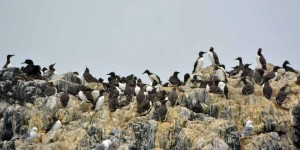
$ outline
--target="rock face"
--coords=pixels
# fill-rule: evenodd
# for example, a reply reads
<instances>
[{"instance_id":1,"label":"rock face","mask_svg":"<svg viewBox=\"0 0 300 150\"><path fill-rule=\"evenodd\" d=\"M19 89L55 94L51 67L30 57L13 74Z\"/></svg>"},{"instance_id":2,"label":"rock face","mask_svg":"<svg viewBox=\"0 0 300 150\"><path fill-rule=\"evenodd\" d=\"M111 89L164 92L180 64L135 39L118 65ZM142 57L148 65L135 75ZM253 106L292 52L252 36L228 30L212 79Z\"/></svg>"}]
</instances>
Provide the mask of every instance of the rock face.
<instances>
[{"instance_id":1,"label":"rock face","mask_svg":"<svg viewBox=\"0 0 300 150\"><path fill-rule=\"evenodd\" d=\"M76 74L70 73L53 77L52 81L58 93L50 97L45 97L45 90L47 86L47 81L41 80L24 80L17 77L18 69L0 70L0 140L0 149L6 150L11 149L91 149L106 139L111 139L112 143L109 149L127 150L132 149L180 149L184 150L193 149L202 149L206 150L215 149L230 150L249 149L300 149L300 86L295 84L297 75L293 73L287 73L279 76L279 80L270 82L274 92L270 101L263 97L261 86L256 85L254 94L247 96L241 94L243 83L235 79L228 78L229 100L222 95L212 94L203 89L186 86L178 88L179 106L169 107L166 121L162 122L154 120L155 110L153 105L149 113L141 115L136 112L138 106L134 97L128 109L120 108L113 112L109 111L109 104L108 93L104 94L105 98L103 107L98 111L93 111L92 104L80 100L77 95L83 83ZM283 85L288 85L287 91L288 96L285 104L278 105L275 100L276 95ZM19 137L29 132L33 126L38 128L38 138L30 144ZM63 123L60 129L45 133L45 130L50 122L49 118L54 116ZM240 134L248 120L252 120L253 132L249 137L241 138ZM213 69L209 67L198 73L202 79L209 79ZM102 89L103 85L99 83L85 85L94 90ZM66 104L61 105L61 96L68 97ZM160 90L172 91L172 87L160 87Z\"/></svg>"}]
</instances>

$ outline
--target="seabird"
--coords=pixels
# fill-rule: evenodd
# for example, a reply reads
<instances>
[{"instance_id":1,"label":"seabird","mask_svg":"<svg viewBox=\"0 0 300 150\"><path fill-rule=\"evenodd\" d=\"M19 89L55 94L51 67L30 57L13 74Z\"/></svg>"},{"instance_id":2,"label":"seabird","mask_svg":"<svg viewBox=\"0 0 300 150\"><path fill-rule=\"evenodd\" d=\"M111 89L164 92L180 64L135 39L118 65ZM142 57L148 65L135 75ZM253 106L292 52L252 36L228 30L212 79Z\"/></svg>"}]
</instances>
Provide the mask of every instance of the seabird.
<instances>
[{"instance_id":1,"label":"seabird","mask_svg":"<svg viewBox=\"0 0 300 150\"><path fill-rule=\"evenodd\" d=\"M282 66L285 70L285 72L292 72L296 73L296 72L292 67L288 66L287 67L288 63L290 66L289 60L288 62L287 60L285 61L284 62Z\"/></svg>"},{"instance_id":2,"label":"seabird","mask_svg":"<svg viewBox=\"0 0 300 150\"><path fill-rule=\"evenodd\" d=\"M248 77L246 76L251 77L253 76L253 70L250 68L248 67L252 64L245 64L244 67L243 71L241 75L243 77L245 77L243 76Z\"/></svg>"},{"instance_id":3,"label":"seabird","mask_svg":"<svg viewBox=\"0 0 300 150\"><path fill-rule=\"evenodd\" d=\"M198 80L196 75L195 74L191 80L190 79L190 84L189 84L191 88L198 88L200 86L199 81L200 80Z\"/></svg>"},{"instance_id":4,"label":"seabird","mask_svg":"<svg viewBox=\"0 0 300 150\"><path fill-rule=\"evenodd\" d=\"M187 82L190 78L190 74L188 73L187 72L184 76L184 82L183 84L185 87Z\"/></svg>"},{"instance_id":5,"label":"seabird","mask_svg":"<svg viewBox=\"0 0 300 150\"><path fill-rule=\"evenodd\" d=\"M222 81L216 81L216 84L218 87L224 94L226 98L227 100L228 98L228 87L226 83Z\"/></svg>"},{"instance_id":6,"label":"seabird","mask_svg":"<svg viewBox=\"0 0 300 150\"><path fill-rule=\"evenodd\" d=\"M287 97L287 93L285 92L286 86L283 86L280 90L276 97L276 100L277 104L281 105L281 103L282 105Z\"/></svg>"},{"instance_id":7,"label":"seabird","mask_svg":"<svg viewBox=\"0 0 300 150\"><path fill-rule=\"evenodd\" d=\"M145 74L146 73L151 81L152 82L156 81L159 85L160 84L162 83L160 79L160 77L155 74L151 73L149 70L145 70L143 74Z\"/></svg>"},{"instance_id":8,"label":"seabird","mask_svg":"<svg viewBox=\"0 0 300 150\"><path fill-rule=\"evenodd\" d=\"M234 77L235 78L240 77L242 73L244 68L244 63L243 65L242 58L240 57L239 57L234 60L238 60L239 61L239 65L231 68L233 68L233 70L229 72L229 77Z\"/></svg>"},{"instance_id":9,"label":"seabird","mask_svg":"<svg viewBox=\"0 0 300 150\"><path fill-rule=\"evenodd\" d=\"M257 52L256 58L257 64L257 69L262 69L266 70L267 69L266 66L266 61L264 57L261 52L262 50L260 47Z\"/></svg>"},{"instance_id":10,"label":"seabird","mask_svg":"<svg viewBox=\"0 0 300 150\"><path fill-rule=\"evenodd\" d=\"M62 93L61 97L60 95L60 100L62 107L67 107L69 100L69 94L67 93Z\"/></svg>"},{"instance_id":11,"label":"seabird","mask_svg":"<svg viewBox=\"0 0 300 150\"><path fill-rule=\"evenodd\" d=\"M142 113L146 111L147 110L149 110L150 106L150 104L148 100L146 100L146 97L144 93L143 87L139 87L141 88L139 92L136 97L137 105L137 111L138 113Z\"/></svg>"},{"instance_id":12,"label":"seabird","mask_svg":"<svg viewBox=\"0 0 300 150\"><path fill-rule=\"evenodd\" d=\"M83 74L83 76L84 80L89 83L91 82L95 82L98 83L99 81L94 77L90 74L89 69L87 66Z\"/></svg>"},{"instance_id":13,"label":"seabird","mask_svg":"<svg viewBox=\"0 0 300 150\"><path fill-rule=\"evenodd\" d=\"M61 127L61 121L56 118L57 117L52 117L52 120L48 125L45 131L46 131L46 133L50 131L54 131L60 129Z\"/></svg>"},{"instance_id":14,"label":"seabird","mask_svg":"<svg viewBox=\"0 0 300 150\"><path fill-rule=\"evenodd\" d=\"M216 75L219 81L222 81L226 83L228 82L226 72L224 68L222 68L224 67L220 65L216 65L214 68L216 71Z\"/></svg>"},{"instance_id":15,"label":"seabird","mask_svg":"<svg viewBox=\"0 0 300 150\"><path fill-rule=\"evenodd\" d=\"M44 74L43 75L45 78L49 78L54 74L55 70L54 66L56 63L49 65L49 70L46 70Z\"/></svg>"},{"instance_id":16,"label":"seabird","mask_svg":"<svg viewBox=\"0 0 300 150\"><path fill-rule=\"evenodd\" d=\"M111 75L109 76L115 80L117 80L121 77L117 75L116 76L115 72L111 72L108 74L106 75Z\"/></svg>"},{"instance_id":17,"label":"seabird","mask_svg":"<svg viewBox=\"0 0 300 150\"><path fill-rule=\"evenodd\" d=\"M170 86L180 86L181 84L181 82L179 78L178 79L178 75L180 72L175 71L171 77L169 78Z\"/></svg>"},{"instance_id":18,"label":"seabird","mask_svg":"<svg viewBox=\"0 0 300 150\"><path fill-rule=\"evenodd\" d=\"M31 131L31 132L28 133L22 136L21 139L23 139L30 142L34 141L38 136L38 132L37 134L38 130L36 127L33 127Z\"/></svg>"},{"instance_id":19,"label":"seabird","mask_svg":"<svg viewBox=\"0 0 300 150\"><path fill-rule=\"evenodd\" d=\"M99 92L99 98L98 96L97 101L95 105L95 109L93 110L98 111L102 108L102 107L104 103L104 100L105 98L103 94L105 93L103 92L107 92L105 90L101 89Z\"/></svg>"},{"instance_id":20,"label":"seabird","mask_svg":"<svg viewBox=\"0 0 300 150\"><path fill-rule=\"evenodd\" d=\"M168 96L168 100L170 101L172 107L174 107L177 103L178 99L178 95L176 91L176 88L172 88L172 90L169 94Z\"/></svg>"},{"instance_id":21,"label":"seabird","mask_svg":"<svg viewBox=\"0 0 300 150\"><path fill-rule=\"evenodd\" d=\"M57 93L57 89L54 87L53 82L49 82L49 86L46 88L45 93L47 97L55 95Z\"/></svg>"},{"instance_id":22,"label":"seabird","mask_svg":"<svg viewBox=\"0 0 300 150\"><path fill-rule=\"evenodd\" d=\"M14 55L9 54L8 56L7 54L7 59L5 65L4 64L3 69L10 68L12 67L12 65L10 61L10 58L14 56Z\"/></svg>"},{"instance_id":23,"label":"seabird","mask_svg":"<svg viewBox=\"0 0 300 150\"><path fill-rule=\"evenodd\" d=\"M246 77L242 77L242 80L244 84L244 86L242 90L242 94L245 95L249 95L253 93L254 93L254 85L252 84L246 80Z\"/></svg>"},{"instance_id":24,"label":"seabird","mask_svg":"<svg viewBox=\"0 0 300 150\"><path fill-rule=\"evenodd\" d=\"M244 65L242 61L242 58L240 57L236 57L238 58L234 59L239 61L239 69L242 70L244 69Z\"/></svg>"},{"instance_id":25,"label":"seabird","mask_svg":"<svg viewBox=\"0 0 300 150\"><path fill-rule=\"evenodd\" d=\"M159 118L161 122L166 121L167 117L166 114L167 116L168 110L166 106L166 102L169 100L163 100L161 103L161 104L158 109L157 111L159 116Z\"/></svg>"},{"instance_id":26,"label":"seabird","mask_svg":"<svg viewBox=\"0 0 300 150\"><path fill-rule=\"evenodd\" d=\"M109 101L109 108L111 112L117 111L116 110L118 107L118 96L115 94L114 94Z\"/></svg>"},{"instance_id":27,"label":"seabird","mask_svg":"<svg viewBox=\"0 0 300 150\"><path fill-rule=\"evenodd\" d=\"M254 71L253 76L253 78L256 84L262 85L263 81L263 77L264 71L263 69L257 69L257 67Z\"/></svg>"},{"instance_id":28,"label":"seabird","mask_svg":"<svg viewBox=\"0 0 300 150\"><path fill-rule=\"evenodd\" d=\"M252 121L248 120L246 123L246 124L241 134L241 138L242 137L250 136L252 132L253 128L252 123Z\"/></svg>"},{"instance_id":29,"label":"seabird","mask_svg":"<svg viewBox=\"0 0 300 150\"><path fill-rule=\"evenodd\" d=\"M213 66L214 65L219 65L220 63L219 64L219 59L216 53L214 52L214 48L212 47L211 46L208 52L208 55L210 60Z\"/></svg>"},{"instance_id":30,"label":"seabird","mask_svg":"<svg viewBox=\"0 0 300 150\"><path fill-rule=\"evenodd\" d=\"M113 142L109 139L105 139L107 140L104 140L101 144L97 146L93 149L91 150L108 150L110 146L112 143Z\"/></svg>"},{"instance_id":31,"label":"seabird","mask_svg":"<svg viewBox=\"0 0 300 150\"><path fill-rule=\"evenodd\" d=\"M119 102L118 103L118 107L121 108L122 108L129 105L131 103L132 97L133 96L126 95L126 99Z\"/></svg>"},{"instance_id":32,"label":"seabird","mask_svg":"<svg viewBox=\"0 0 300 150\"><path fill-rule=\"evenodd\" d=\"M270 80L276 80L278 75L277 70L281 67L277 66L274 66L272 71L268 73L264 76L264 79L269 81Z\"/></svg>"},{"instance_id":33,"label":"seabird","mask_svg":"<svg viewBox=\"0 0 300 150\"><path fill-rule=\"evenodd\" d=\"M147 95L148 100L152 102L153 103L158 93L156 90L158 88L154 88L150 91L148 91L148 97Z\"/></svg>"},{"instance_id":34,"label":"seabird","mask_svg":"<svg viewBox=\"0 0 300 150\"><path fill-rule=\"evenodd\" d=\"M208 81L208 84L206 86L206 91L210 93L218 94L222 94L222 92L220 88L211 81Z\"/></svg>"},{"instance_id":35,"label":"seabird","mask_svg":"<svg viewBox=\"0 0 300 150\"><path fill-rule=\"evenodd\" d=\"M269 81L270 80L266 79L265 78L264 83L262 86L263 91L263 95L268 99L270 100L272 96L272 92L273 92L272 88L269 83Z\"/></svg>"},{"instance_id":36,"label":"seabird","mask_svg":"<svg viewBox=\"0 0 300 150\"><path fill-rule=\"evenodd\" d=\"M207 52L200 51L199 53L199 57L198 58L195 62L194 64L194 68L192 72L192 73L196 73L197 72L201 69L202 69L202 67L204 63L203 53L204 54Z\"/></svg>"},{"instance_id":37,"label":"seabird","mask_svg":"<svg viewBox=\"0 0 300 150\"><path fill-rule=\"evenodd\" d=\"M38 65L34 65L33 61L31 59L27 59L22 63L20 64L27 64L27 66L21 69L23 72L24 73L27 75L32 76L41 77L41 73L40 70L41 72L41 67Z\"/></svg>"},{"instance_id":38,"label":"seabird","mask_svg":"<svg viewBox=\"0 0 300 150\"><path fill-rule=\"evenodd\" d=\"M86 87L82 85L80 88L80 90L78 94L78 96L82 101L87 102L93 102L94 100L94 99L91 93L92 89Z\"/></svg>"},{"instance_id":39,"label":"seabird","mask_svg":"<svg viewBox=\"0 0 300 150\"><path fill-rule=\"evenodd\" d=\"M133 87L131 87L129 83L127 83L124 90L124 95L126 96L130 96L134 95L134 92Z\"/></svg>"}]
</instances>

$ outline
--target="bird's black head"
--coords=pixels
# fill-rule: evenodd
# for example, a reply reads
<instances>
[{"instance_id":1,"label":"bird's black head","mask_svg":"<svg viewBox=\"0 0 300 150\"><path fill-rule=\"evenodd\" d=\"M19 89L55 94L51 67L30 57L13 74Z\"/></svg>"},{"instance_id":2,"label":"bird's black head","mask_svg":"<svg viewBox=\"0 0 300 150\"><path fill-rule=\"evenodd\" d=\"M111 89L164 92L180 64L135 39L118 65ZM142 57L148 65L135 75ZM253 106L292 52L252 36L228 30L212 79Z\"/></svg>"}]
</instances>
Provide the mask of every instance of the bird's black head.
<instances>
[{"instance_id":1,"label":"bird's black head","mask_svg":"<svg viewBox=\"0 0 300 150\"><path fill-rule=\"evenodd\" d=\"M143 74L147 73L148 75L151 74L149 70L145 70Z\"/></svg>"},{"instance_id":2,"label":"bird's black head","mask_svg":"<svg viewBox=\"0 0 300 150\"><path fill-rule=\"evenodd\" d=\"M214 48L212 47L210 47L209 51L212 52L214 51Z\"/></svg>"},{"instance_id":3,"label":"bird's black head","mask_svg":"<svg viewBox=\"0 0 300 150\"><path fill-rule=\"evenodd\" d=\"M274 66L273 71L276 72L277 72L278 68L279 69L281 68L278 66Z\"/></svg>"},{"instance_id":4,"label":"bird's black head","mask_svg":"<svg viewBox=\"0 0 300 150\"><path fill-rule=\"evenodd\" d=\"M225 69L225 65L223 64L218 65L223 68L224 69Z\"/></svg>"},{"instance_id":5,"label":"bird's black head","mask_svg":"<svg viewBox=\"0 0 300 150\"><path fill-rule=\"evenodd\" d=\"M7 60L8 59L14 56L15 55L8 54L7 56Z\"/></svg>"},{"instance_id":6,"label":"bird's black head","mask_svg":"<svg viewBox=\"0 0 300 150\"><path fill-rule=\"evenodd\" d=\"M173 76L177 76L180 72L175 71L173 74Z\"/></svg>"},{"instance_id":7,"label":"bird's black head","mask_svg":"<svg viewBox=\"0 0 300 150\"><path fill-rule=\"evenodd\" d=\"M242 61L242 58L240 57L238 57L234 60L237 60Z\"/></svg>"},{"instance_id":8,"label":"bird's black head","mask_svg":"<svg viewBox=\"0 0 300 150\"><path fill-rule=\"evenodd\" d=\"M47 70L49 70L45 67L43 67L42 70L44 72Z\"/></svg>"},{"instance_id":9,"label":"bird's black head","mask_svg":"<svg viewBox=\"0 0 300 150\"><path fill-rule=\"evenodd\" d=\"M85 72L88 73L89 73L89 69L90 68L86 67Z\"/></svg>"},{"instance_id":10,"label":"bird's black head","mask_svg":"<svg viewBox=\"0 0 300 150\"><path fill-rule=\"evenodd\" d=\"M251 64L245 64L244 67L245 69L249 68L250 65L253 65Z\"/></svg>"},{"instance_id":11,"label":"bird's black head","mask_svg":"<svg viewBox=\"0 0 300 150\"><path fill-rule=\"evenodd\" d=\"M100 78L97 80L101 83L103 83L104 79Z\"/></svg>"},{"instance_id":12,"label":"bird's black head","mask_svg":"<svg viewBox=\"0 0 300 150\"><path fill-rule=\"evenodd\" d=\"M199 57L203 57L203 53L204 54L207 52L200 51L199 53Z\"/></svg>"},{"instance_id":13,"label":"bird's black head","mask_svg":"<svg viewBox=\"0 0 300 150\"><path fill-rule=\"evenodd\" d=\"M109 74L106 74L114 77L115 75L115 73L114 72L110 72Z\"/></svg>"},{"instance_id":14,"label":"bird's black head","mask_svg":"<svg viewBox=\"0 0 300 150\"><path fill-rule=\"evenodd\" d=\"M262 48L259 48L257 54L261 54Z\"/></svg>"},{"instance_id":15,"label":"bird's black head","mask_svg":"<svg viewBox=\"0 0 300 150\"><path fill-rule=\"evenodd\" d=\"M32 60L31 59L27 59L22 63L20 64L24 64L33 65L34 64Z\"/></svg>"},{"instance_id":16,"label":"bird's black head","mask_svg":"<svg viewBox=\"0 0 300 150\"><path fill-rule=\"evenodd\" d=\"M55 71L54 66L56 63L49 65L49 69L53 71Z\"/></svg>"},{"instance_id":17,"label":"bird's black head","mask_svg":"<svg viewBox=\"0 0 300 150\"><path fill-rule=\"evenodd\" d=\"M285 60L283 64L283 66L286 66L288 63L290 66L290 62L287 60Z\"/></svg>"}]
</instances>

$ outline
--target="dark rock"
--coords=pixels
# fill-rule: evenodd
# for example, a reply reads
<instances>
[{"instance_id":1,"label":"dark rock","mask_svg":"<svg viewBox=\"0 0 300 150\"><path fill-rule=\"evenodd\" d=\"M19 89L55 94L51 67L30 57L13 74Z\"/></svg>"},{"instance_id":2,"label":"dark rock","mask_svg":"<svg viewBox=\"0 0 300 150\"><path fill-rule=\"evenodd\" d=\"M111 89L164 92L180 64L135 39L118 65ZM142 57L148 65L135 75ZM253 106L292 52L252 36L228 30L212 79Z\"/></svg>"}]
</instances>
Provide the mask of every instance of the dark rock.
<instances>
[{"instance_id":1,"label":"dark rock","mask_svg":"<svg viewBox=\"0 0 300 150\"><path fill-rule=\"evenodd\" d=\"M17 99L22 102L29 102L34 103L35 96L44 96L44 92L46 88L47 84L47 82L43 80L26 81L19 80L17 84L17 88L16 93Z\"/></svg>"},{"instance_id":2,"label":"dark rock","mask_svg":"<svg viewBox=\"0 0 300 150\"><path fill-rule=\"evenodd\" d=\"M292 113L293 117L292 132L292 140L295 145L299 148L300 148L300 103L298 104L293 108Z\"/></svg>"},{"instance_id":3,"label":"dark rock","mask_svg":"<svg viewBox=\"0 0 300 150\"><path fill-rule=\"evenodd\" d=\"M5 112L4 119L4 123L1 134L1 139L2 141L7 140L7 141L11 140L14 134L13 131L13 126L12 128L13 122L13 114L14 112L12 108L13 107L9 107Z\"/></svg>"},{"instance_id":4,"label":"dark rock","mask_svg":"<svg viewBox=\"0 0 300 150\"><path fill-rule=\"evenodd\" d=\"M67 73L63 76L63 78L62 79L73 83L81 85L82 84L82 80L80 79L79 75L77 75L71 72Z\"/></svg>"},{"instance_id":5,"label":"dark rock","mask_svg":"<svg viewBox=\"0 0 300 150\"><path fill-rule=\"evenodd\" d=\"M76 95L79 91L80 85L76 83L71 82L64 80L57 80L56 83L57 92L63 92L68 93L74 95Z\"/></svg>"},{"instance_id":6,"label":"dark rock","mask_svg":"<svg viewBox=\"0 0 300 150\"><path fill-rule=\"evenodd\" d=\"M15 76L19 74L20 69L18 68L6 68L8 69L4 69L0 70L0 81L12 80Z\"/></svg>"},{"instance_id":7,"label":"dark rock","mask_svg":"<svg viewBox=\"0 0 300 150\"><path fill-rule=\"evenodd\" d=\"M187 107L188 108L197 113L204 113L206 108L205 107L205 101L208 97L208 94L205 89L195 89L197 90L193 90L189 95L184 95L182 100L183 106Z\"/></svg>"}]
</instances>

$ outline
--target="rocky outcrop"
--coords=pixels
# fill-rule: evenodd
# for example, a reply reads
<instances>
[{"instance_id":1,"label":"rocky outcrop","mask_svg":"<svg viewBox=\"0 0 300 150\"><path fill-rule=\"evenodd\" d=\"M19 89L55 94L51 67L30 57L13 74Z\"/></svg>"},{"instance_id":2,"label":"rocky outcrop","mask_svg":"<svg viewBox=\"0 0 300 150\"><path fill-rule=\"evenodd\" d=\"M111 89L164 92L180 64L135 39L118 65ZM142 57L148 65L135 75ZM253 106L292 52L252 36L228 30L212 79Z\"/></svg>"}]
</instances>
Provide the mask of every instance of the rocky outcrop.
<instances>
[{"instance_id":1,"label":"rocky outcrop","mask_svg":"<svg viewBox=\"0 0 300 150\"><path fill-rule=\"evenodd\" d=\"M58 94L48 97L44 96L47 85L47 80L24 80L16 75L17 69L0 70L0 130L0 149L92 149L96 144L100 143L105 139L112 139L111 149L118 149L122 150L133 149L222 149L296 149L300 147L300 91L300 87L295 84L297 75L293 73L279 74L279 80L270 82L274 92L270 101L263 97L260 86L256 84L254 94L247 96L241 94L243 83L236 79L228 78L229 99L225 98L223 94L212 94L203 89L184 86L178 88L179 105L172 107L168 107L168 114L165 122L153 120L156 108L152 107L149 113L141 115L136 112L138 106L134 97L129 108L121 108L112 113L109 109L108 96L106 92L103 107L98 111L92 111L92 104L80 100L76 95L83 83L75 73L68 73L58 76L53 76L52 81L57 89ZM34 126L38 128L38 138L31 144L19 138L30 130ZM276 94L283 85L287 85L288 98L284 104L278 105L275 100ZM44 132L50 122L49 118L54 116L61 121L63 127L54 131ZM248 120L252 120L253 131L250 136L241 138L240 134ZM212 67L209 67L198 73L199 77L206 80L212 78ZM61 105L60 98L63 93L69 93L69 101L65 108ZM98 90L103 88L102 83L84 84L92 89ZM161 90L171 91L172 87L161 87Z\"/></svg>"}]
</instances>

